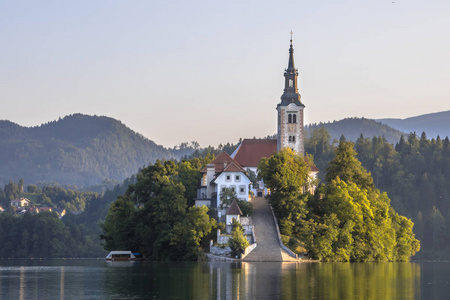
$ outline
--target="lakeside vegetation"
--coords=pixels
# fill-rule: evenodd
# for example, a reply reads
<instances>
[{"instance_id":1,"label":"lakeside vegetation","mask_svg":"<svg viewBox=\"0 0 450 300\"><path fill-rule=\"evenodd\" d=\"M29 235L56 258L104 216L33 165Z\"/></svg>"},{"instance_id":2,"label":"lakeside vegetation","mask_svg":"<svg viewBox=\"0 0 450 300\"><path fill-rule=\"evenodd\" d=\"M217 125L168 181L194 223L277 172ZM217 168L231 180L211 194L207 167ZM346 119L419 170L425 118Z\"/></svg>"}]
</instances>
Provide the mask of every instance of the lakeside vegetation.
<instances>
[{"instance_id":1,"label":"lakeside vegetation","mask_svg":"<svg viewBox=\"0 0 450 300\"><path fill-rule=\"evenodd\" d=\"M135 183L130 185L124 195L119 197L111 206L104 222L101 226L103 231L101 238L106 250L127 249L141 253L147 258L154 260L197 260L202 258L202 247L208 243L217 228L217 222L208 215L209 208L192 206L200 176L199 170L209 161L197 158L189 159L177 163L173 161L157 162L143 169L137 174Z\"/></svg>"},{"instance_id":2,"label":"lakeside vegetation","mask_svg":"<svg viewBox=\"0 0 450 300\"><path fill-rule=\"evenodd\" d=\"M303 192L308 184L309 169L312 162L308 157L303 158L294 153L289 149L283 149L269 158L262 160L259 166L259 175L270 189L269 201L278 217L281 234L297 238L302 242L310 257L324 261L408 261L420 248L419 240L416 240L412 231L413 223L408 219L397 214L390 205L390 201L386 194L375 189L371 175L362 167L360 162L355 158L356 153L353 149L353 143L341 141L336 150L336 154L326 171L326 183L320 186L315 196Z\"/></svg>"},{"instance_id":3,"label":"lakeside vegetation","mask_svg":"<svg viewBox=\"0 0 450 300\"><path fill-rule=\"evenodd\" d=\"M421 249L414 258L419 259L450 259L450 237L450 167L450 140L446 136L443 140L439 137L428 139L426 134L422 133L419 137L414 133L401 137L395 145L388 142L382 137L367 138L362 135L355 141L354 148L357 153L356 157L361 161L362 166L371 173L375 187L388 195L391 200L391 204L399 214L411 219L415 224L414 229L417 239L421 241ZM307 153L313 154L315 163L321 170L325 170L333 157L339 142L332 139L324 128L317 128L306 140L305 149ZM325 173L321 172L320 176L321 182L325 181Z\"/></svg>"}]
</instances>

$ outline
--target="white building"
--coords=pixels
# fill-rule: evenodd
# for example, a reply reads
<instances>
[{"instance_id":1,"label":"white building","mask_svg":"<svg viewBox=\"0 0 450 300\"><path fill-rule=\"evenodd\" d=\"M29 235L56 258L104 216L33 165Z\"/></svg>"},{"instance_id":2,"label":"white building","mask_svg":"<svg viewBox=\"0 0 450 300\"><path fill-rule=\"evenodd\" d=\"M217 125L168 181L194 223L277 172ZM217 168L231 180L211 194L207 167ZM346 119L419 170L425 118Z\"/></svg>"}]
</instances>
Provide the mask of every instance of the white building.
<instances>
[{"instance_id":1,"label":"white building","mask_svg":"<svg viewBox=\"0 0 450 300\"><path fill-rule=\"evenodd\" d=\"M16 207L24 207L29 205L29 200L25 198L21 198L19 199L10 201L10 205Z\"/></svg>"},{"instance_id":2,"label":"white building","mask_svg":"<svg viewBox=\"0 0 450 300\"><path fill-rule=\"evenodd\" d=\"M221 206L220 197L220 192L227 188L235 191L239 199L248 201L249 193L249 187L251 183L250 179L248 177L245 169L229 155L225 151L219 155L209 164L205 168L201 170L202 176L200 186L197 192L196 206L200 206L205 205L214 208L218 208Z\"/></svg>"}]
</instances>

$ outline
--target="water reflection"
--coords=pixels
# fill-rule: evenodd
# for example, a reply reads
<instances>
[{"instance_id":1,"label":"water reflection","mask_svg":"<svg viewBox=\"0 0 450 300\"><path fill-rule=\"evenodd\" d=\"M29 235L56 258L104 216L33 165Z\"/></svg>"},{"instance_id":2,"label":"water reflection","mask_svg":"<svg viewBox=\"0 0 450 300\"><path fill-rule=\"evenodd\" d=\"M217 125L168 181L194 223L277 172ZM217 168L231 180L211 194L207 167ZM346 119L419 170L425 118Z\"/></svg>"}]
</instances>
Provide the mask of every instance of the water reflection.
<instances>
[{"instance_id":1,"label":"water reflection","mask_svg":"<svg viewBox=\"0 0 450 300\"><path fill-rule=\"evenodd\" d=\"M72 261L10 262L6 263L0 260L0 299L147 299L151 298L158 299L350 299L419 299L444 298L450 294L450 264L414 263L236 263L215 262L207 263L169 262L165 263L149 262L136 263L76 260Z\"/></svg>"},{"instance_id":2,"label":"water reflection","mask_svg":"<svg viewBox=\"0 0 450 300\"><path fill-rule=\"evenodd\" d=\"M61 266L60 283L60 300L64 300L64 273L65 267L63 266Z\"/></svg>"},{"instance_id":3,"label":"water reflection","mask_svg":"<svg viewBox=\"0 0 450 300\"><path fill-rule=\"evenodd\" d=\"M251 299L255 298L280 299L411 299L420 298L420 265L413 263L362 263L358 264L342 263L304 263L300 264L292 263L242 263L238 264L216 263L209 264L209 281L205 282L201 272L196 268L192 268L190 276L193 280L193 286L204 286L201 294L198 289L194 295L212 299Z\"/></svg>"},{"instance_id":4,"label":"water reflection","mask_svg":"<svg viewBox=\"0 0 450 300\"><path fill-rule=\"evenodd\" d=\"M25 269L22 265L20 268L20 276L19 293L19 299L22 300L24 299L25 287L26 289L25 280Z\"/></svg>"}]
</instances>

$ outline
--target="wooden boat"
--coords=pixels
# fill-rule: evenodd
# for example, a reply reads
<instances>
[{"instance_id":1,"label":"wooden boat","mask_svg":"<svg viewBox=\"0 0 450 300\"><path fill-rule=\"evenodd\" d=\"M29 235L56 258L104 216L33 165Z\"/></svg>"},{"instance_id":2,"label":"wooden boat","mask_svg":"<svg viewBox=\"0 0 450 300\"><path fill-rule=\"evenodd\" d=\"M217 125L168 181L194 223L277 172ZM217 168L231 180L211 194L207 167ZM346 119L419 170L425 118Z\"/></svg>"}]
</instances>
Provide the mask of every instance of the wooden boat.
<instances>
[{"instance_id":1,"label":"wooden boat","mask_svg":"<svg viewBox=\"0 0 450 300\"><path fill-rule=\"evenodd\" d=\"M138 253L133 253L130 251L112 251L107 255L106 260L115 261L136 261L143 260L142 256Z\"/></svg>"}]
</instances>

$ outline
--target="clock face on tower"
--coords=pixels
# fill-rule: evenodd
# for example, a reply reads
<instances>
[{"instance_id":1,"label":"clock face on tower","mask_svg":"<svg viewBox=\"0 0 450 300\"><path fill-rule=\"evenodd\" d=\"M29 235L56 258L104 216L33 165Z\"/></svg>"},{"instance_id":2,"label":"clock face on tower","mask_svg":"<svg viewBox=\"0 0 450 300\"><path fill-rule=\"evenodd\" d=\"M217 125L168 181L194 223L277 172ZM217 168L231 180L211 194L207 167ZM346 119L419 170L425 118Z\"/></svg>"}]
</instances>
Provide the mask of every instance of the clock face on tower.
<instances>
[{"instance_id":1,"label":"clock face on tower","mask_svg":"<svg viewBox=\"0 0 450 300\"><path fill-rule=\"evenodd\" d=\"M295 131L295 124L289 124L288 127L289 132L291 132Z\"/></svg>"}]
</instances>

